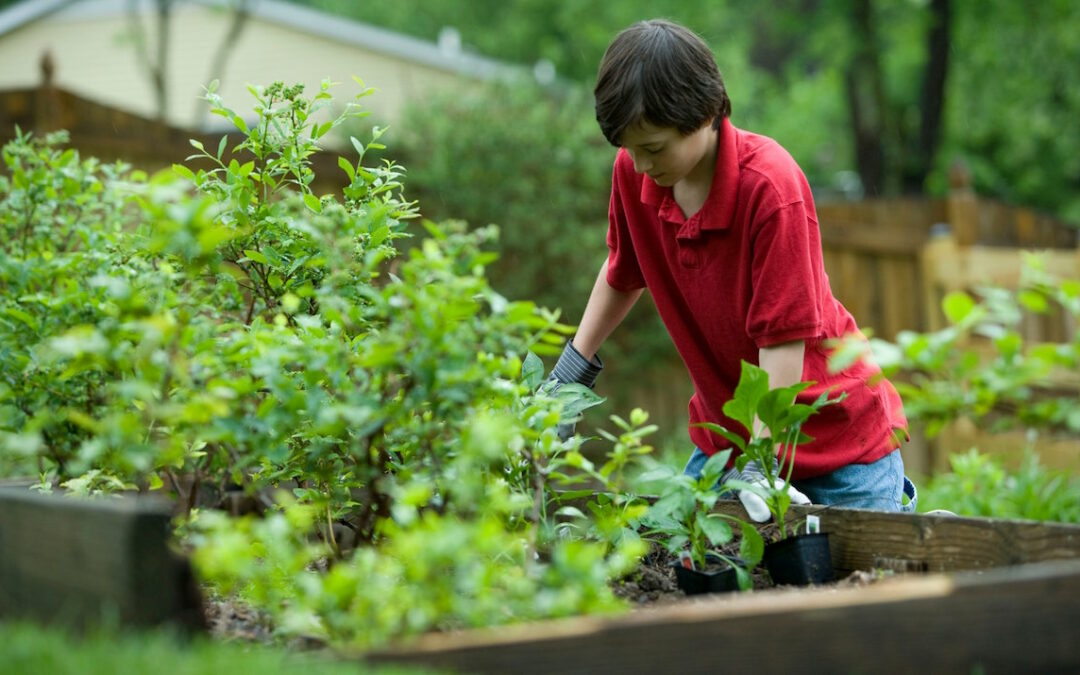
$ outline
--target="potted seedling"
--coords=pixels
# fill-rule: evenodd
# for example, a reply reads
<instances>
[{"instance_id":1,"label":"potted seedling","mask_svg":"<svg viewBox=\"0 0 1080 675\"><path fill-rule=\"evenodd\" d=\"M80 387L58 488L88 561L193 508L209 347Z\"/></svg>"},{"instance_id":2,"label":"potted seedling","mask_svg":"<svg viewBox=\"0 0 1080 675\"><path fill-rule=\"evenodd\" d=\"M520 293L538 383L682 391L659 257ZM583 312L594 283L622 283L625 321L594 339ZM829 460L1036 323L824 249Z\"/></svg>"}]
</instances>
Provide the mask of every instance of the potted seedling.
<instances>
[{"instance_id":1,"label":"potted seedling","mask_svg":"<svg viewBox=\"0 0 1080 675\"><path fill-rule=\"evenodd\" d=\"M817 531L817 517L807 517L807 531L799 534L787 518L791 500L789 491L796 447L813 439L801 431L804 422L823 407L839 402L844 396L829 399L827 391L810 403L797 402L795 397L814 383L800 382L790 386L770 389L767 372L758 367L743 361L741 376L733 397L723 407L724 414L748 430L747 437L716 424L706 422L702 425L723 437L742 452L735 460L735 466L741 473L749 462L755 462L764 476L762 481L726 480L722 486L723 491L749 490L763 499L777 526L776 540L765 545L762 559L775 583L801 585L830 581L834 576L829 550L828 534Z\"/></svg>"},{"instance_id":2,"label":"potted seedling","mask_svg":"<svg viewBox=\"0 0 1080 675\"><path fill-rule=\"evenodd\" d=\"M762 559L763 539L753 525L731 515L711 512L720 494L716 488L732 452L728 450L716 454L707 461L699 478L694 479L665 466L641 477L643 481L661 479L671 488L650 507L642 522L650 529L645 536L662 534L666 548L680 559L674 566L677 584L688 595L750 588L752 584L748 571ZM725 555L720 548L733 540L732 525L738 525L742 531L738 556Z\"/></svg>"}]
</instances>

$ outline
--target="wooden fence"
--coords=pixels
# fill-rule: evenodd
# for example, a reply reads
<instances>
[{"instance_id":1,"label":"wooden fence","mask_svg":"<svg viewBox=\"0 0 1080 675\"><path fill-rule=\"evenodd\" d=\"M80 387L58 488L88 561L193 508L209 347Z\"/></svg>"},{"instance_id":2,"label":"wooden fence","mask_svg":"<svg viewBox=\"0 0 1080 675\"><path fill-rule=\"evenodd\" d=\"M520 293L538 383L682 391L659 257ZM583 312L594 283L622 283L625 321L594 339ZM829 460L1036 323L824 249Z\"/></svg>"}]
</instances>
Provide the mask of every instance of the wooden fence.
<instances>
[{"instance_id":1,"label":"wooden fence","mask_svg":"<svg viewBox=\"0 0 1080 675\"><path fill-rule=\"evenodd\" d=\"M934 286L945 278L927 279L924 259L929 244L935 242L934 254L940 258L940 236L950 234L954 252L971 250L978 251L980 262L993 260L1002 267L970 268L965 281L981 284L976 275L984 272L984 281L1016 286L1021 262L1018 250L1077 251L1079 229L1026 208L1014 207L974 196L969 186L960 181L945 199L900 199L818 204L825 262L834 294L852 313L861 327L869 329L880 338L892 340L902 330L928 331L941 327L939 297ZM1030 339L1066 339L1064 331L1024 335ZM1055 272L1068 277L1069 265L1055 264ZM1072 265L1072 277L1080 276L1080 268ZM949 270L939 266L940 275L947 275Z\"/></svg>"}]
</instances>

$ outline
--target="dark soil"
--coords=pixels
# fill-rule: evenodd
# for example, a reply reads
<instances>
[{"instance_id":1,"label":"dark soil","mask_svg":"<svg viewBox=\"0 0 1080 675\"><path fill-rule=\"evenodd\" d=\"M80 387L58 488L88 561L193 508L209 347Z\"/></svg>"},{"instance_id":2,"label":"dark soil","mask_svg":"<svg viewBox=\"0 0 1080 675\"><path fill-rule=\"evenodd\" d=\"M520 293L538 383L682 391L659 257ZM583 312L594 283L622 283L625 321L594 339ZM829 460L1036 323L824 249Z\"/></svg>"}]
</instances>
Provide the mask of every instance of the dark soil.
<instances>
[{"instance_id":1,"label":"dark soil","mask_svg":"<svg viewBox=\"0 0 1080 675\"><path fill-rule=\"evenodd\" d=\"M654 545L651 550L643 559L637 570L627 578L611 583L615 595L628 601L637 607L660 606L689 601L687 595L678 588L673 567L677 562L677 558L662 547ZM753 592L797 591L807 587L776 586L761 565L751 571ZM884 577L881 573L874 571L856 571L848 576L826 585L832 587L865 586L876 582ZM729 558L738 558L738 544L737 540L719 550ZM770 523L759 528L767 542L776 532L776 526Z\"/></svg>"}]
</instances>

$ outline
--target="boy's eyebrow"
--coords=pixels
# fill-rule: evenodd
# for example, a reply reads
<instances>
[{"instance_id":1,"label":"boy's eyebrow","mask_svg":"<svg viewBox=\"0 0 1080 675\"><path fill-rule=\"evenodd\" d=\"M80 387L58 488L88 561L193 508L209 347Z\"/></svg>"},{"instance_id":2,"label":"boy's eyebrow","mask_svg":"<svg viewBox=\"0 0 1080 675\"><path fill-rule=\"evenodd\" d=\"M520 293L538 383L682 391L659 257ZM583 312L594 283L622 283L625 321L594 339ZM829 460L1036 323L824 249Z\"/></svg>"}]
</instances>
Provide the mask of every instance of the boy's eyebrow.
<instances>
[{"instance_id":1,"label":"boy's eyebrow","mask_svg":"<svg viewBox=\"0 0 1080 675\"><path fill-rule=\"evenodd\" d=\"M654 139L642 141L636 144L639 147L645 148L651 146L661 146L665 143L665 139Z\"/></svg>"}]
</instances>

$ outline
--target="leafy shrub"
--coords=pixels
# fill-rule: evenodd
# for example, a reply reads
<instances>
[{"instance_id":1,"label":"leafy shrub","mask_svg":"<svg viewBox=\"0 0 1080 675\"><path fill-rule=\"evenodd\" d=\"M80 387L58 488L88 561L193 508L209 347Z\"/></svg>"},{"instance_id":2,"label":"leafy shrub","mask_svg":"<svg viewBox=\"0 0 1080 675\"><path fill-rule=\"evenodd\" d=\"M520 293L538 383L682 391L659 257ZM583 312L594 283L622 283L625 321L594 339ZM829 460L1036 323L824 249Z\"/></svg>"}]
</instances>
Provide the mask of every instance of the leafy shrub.
<instances>
[{"instance_id":1,"label":"leafy shrub","mask_svg":"<svg viewBox=\"0 0 1080 675\"><path fill-rule=\"evenodd\" d=\"M477 227L497 222L501 227L500 258L491 268L492 284L509 297L530 297L547 306L581 309L607 252L604 239L614 149L602 138L594 119L591 96L581 87L572 87L557 95L527 82L503 82L462 92L449 92L417 105L407 113L404 153L411 158L410 186L419 193L426 216L463 218Z\"/></svg>"},{"instance_id":2,"label":"leafy shrub","mask_svg":"<svg viewBox=\"0 0 1080 675\"><path fill-rule=\"evenodd\" d=\"M1037 455L1029 450L1017 471L1009 471L999 459L979 452L973 448L966 453L955 453L950 458L951 472L934 476L920 491L919 510L946 509L962 515L1025 519L1080 523L1080 480L1064 472L1051 470L1040 463Z\"/></svg>"},{"instance_id":3,"label":"leafy shrub","mask_svg":"<svg viewBox=\"0 0 1080 675\"><path fill-rule=\"evenodd\" d=\"M739 586L743 591L752 587L752 581L749 572L761 559L765 541L752 524L733 516L711 511L721 496L720 483L731 455L729 449L714 454L705 464L699 477L695 479L669 466L660 466L655 470L667 486L665 492L650 508L643 520L650 529L649 534L662 534L664 545L671 554L679 555L686 549L697 570L706 570L709 557L716 556L735 570ZM740 526L741 534L738 559L733 559L720 553L720 548L733 539L732 524Z\"/></svg>"},{"instance_id":4,"label":"leafy shrub","mask_svg":"<svg viewBox=\"0 0 1080 675\"><path fill-rule=\"evenodd\" d=\"M943 299L943 308L952 325L933 333L902 332L894 345L877 339L871 341L877 361L889 372L904 374L895 380L910 417L926 422L929 434L933 435L946 423L961 416L995 421L992 428L1024 427L1034 429L1057 429L1080 434L1080 403L1074 394L1046 386L1053 372L1080 372L1080 332L1071 342L1027 344L1019 329L1024 312L1044 313L1055 307L1075 318L1080 317L1080 280L1054 280L1042 270L1037 255L1028 255L1019 290L983 287L976 297L961 291L951 293ZM841 359L853 356L854 352L840 355Z\"/></svg>"},{"instance_id":5,"label":"leafy shrub","mask_svg":"<svg viewBox=\"0 0 1080 675\"><path fill-rule=\"evenodd\" d=\"M403 169L391 162L366 166L365 153L381 144L351 139L359 158L338 161L349 182L340 196L314 194L310 161L322 138L362 112L355 100L337 117L325 118L331 100L328 82L312 97L278 83L253 90L258 120L250 125L209 89L210 110L236 126L241 142L208 149L195 141L191 163L148 179L123 167L102 167L61 148L62 136L39 139L21 135L3 151L9 172L0 209L6 247L0 275L0 456L6 469L40 472L43 490L59 483L71 491L96 494L122 489L167 490L175 497L197 563L207 582L258 602L277 619L282 634L301 633L365 646L424 630L615 609L606 580L632 566L642 546L634 537L583 528L587 540L555 536L551 468L576 451L581 439L559 440L554 426L599 401L572 387L554 397L538 385L539 354L555 354L568 329L530 301L509 301L490 287L485 274L495 230L424 222L426 234L402 256L396 248L417 208L401 194ZM230 488L271 502L263 520L226 519L199 507Z\"/></svg>"}]
</instances>

